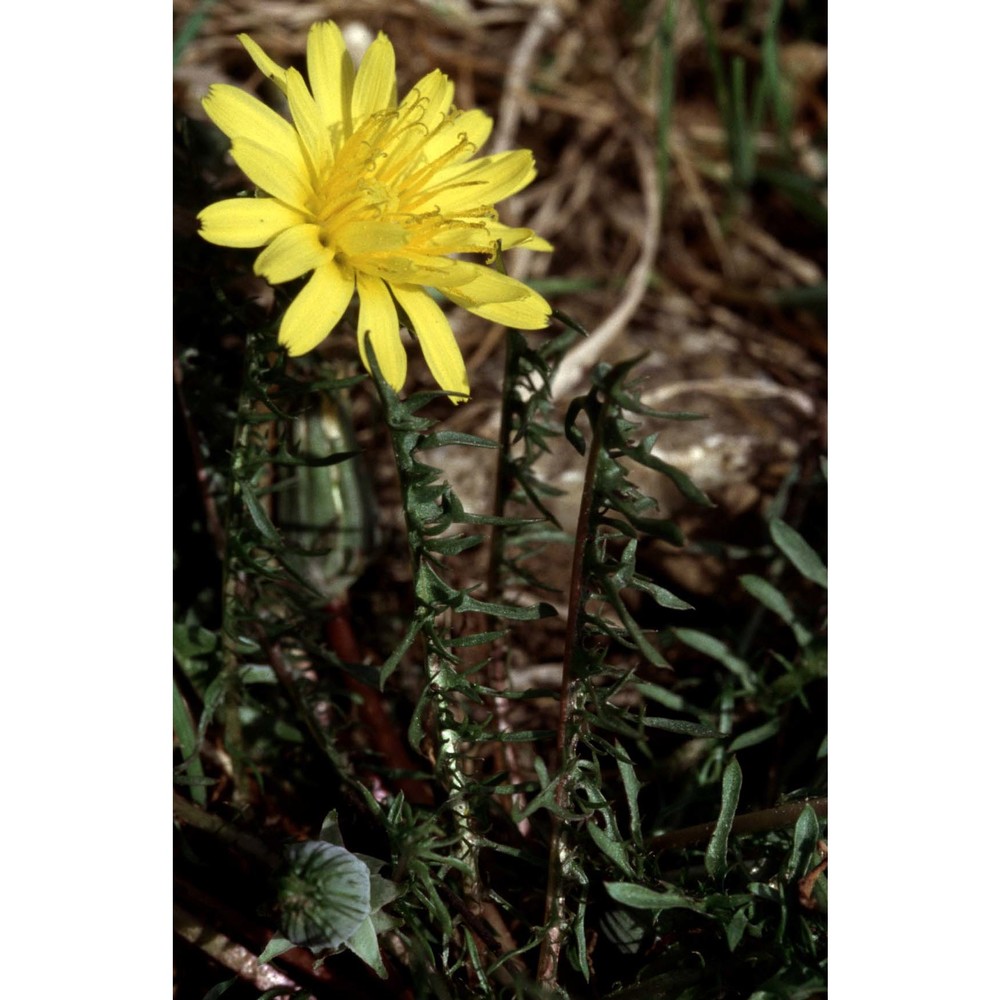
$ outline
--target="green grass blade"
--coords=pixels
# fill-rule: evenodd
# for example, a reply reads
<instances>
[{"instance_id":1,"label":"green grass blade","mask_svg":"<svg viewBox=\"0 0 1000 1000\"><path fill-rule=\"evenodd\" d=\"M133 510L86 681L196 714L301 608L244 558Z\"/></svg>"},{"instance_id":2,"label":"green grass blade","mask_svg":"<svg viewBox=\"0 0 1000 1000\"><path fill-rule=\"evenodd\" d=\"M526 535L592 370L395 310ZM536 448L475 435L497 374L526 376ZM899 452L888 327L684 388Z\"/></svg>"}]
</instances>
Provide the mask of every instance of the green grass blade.
<instances>
[{"instance_id":1,"label":"green grass blade","mask_svg":"<svg viewBox=\"0 0 1000 1000\"><path fill-rule=\"evenodd\" d=\"M796 530L777 517L770 522L770 535L777 546L803 576L822 587L828 588L827 570L817 553Z\"/></svg>"},{"instance_id":2,"label":"green grass blade","mask_svg":"<svg viewBox=\"0 0 1000 1000\"><path fill-rule=\"evenodd\" d=\"M742 772L737 759L733 757L724 771L722 781L722 804L719 818L706 852L706 868L711 876L718 878L725 873L727 862L728 841L736 811L742 783Z\"/></svg>"}]
</instances>

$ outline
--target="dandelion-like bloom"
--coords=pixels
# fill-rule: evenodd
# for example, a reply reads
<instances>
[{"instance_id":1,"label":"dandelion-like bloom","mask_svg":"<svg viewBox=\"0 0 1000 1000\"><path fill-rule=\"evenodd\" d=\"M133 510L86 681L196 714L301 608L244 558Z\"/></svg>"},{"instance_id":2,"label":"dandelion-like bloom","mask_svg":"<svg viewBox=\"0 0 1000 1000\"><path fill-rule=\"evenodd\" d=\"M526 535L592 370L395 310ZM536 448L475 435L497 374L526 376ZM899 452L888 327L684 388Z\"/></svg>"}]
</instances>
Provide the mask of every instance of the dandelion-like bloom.
<instances>
[{"instance_id":1,"label":"dandelion-like bloom","mask_svg":"<svg viewBox=\"0 0 1000 1000\"><path fill-rule=\"evenodd\" d=\"M481 317L523 330L546 327L552 310L539 293L488 266L452 256L475 254L492 263L500 249L518 247L546 251L553 248L531 230L499 223L494 204L524 188L536 176L531 152L519 150L473 159L490 135L492 120L479 110L457 111L453 105L454 86L440 70L429 73L397 104L394 49L380 33L355 69L337 25L327 21L311 27L306 50L309 85L295 68L282 69L247 35L238 36L254 62L287 96L291 123L240 88L222 84L212 86L203 102L208 117L230 138L232 157L258 189L258 195L219 201L200 212L201 234L208 242L231 247L263 247L253 270L274 284L312 274L282 318L278 340L293 355L304 354L321 342L341 319L356 290L359 298L358 336L362 362L371 371L364 340L367 332L384 378L398 391L407 371L396 304L402 308L436 382L458 402L469 392L466 368L445 314L426 289L435 289L452 302Z\"/></svg>"}]
</instances>

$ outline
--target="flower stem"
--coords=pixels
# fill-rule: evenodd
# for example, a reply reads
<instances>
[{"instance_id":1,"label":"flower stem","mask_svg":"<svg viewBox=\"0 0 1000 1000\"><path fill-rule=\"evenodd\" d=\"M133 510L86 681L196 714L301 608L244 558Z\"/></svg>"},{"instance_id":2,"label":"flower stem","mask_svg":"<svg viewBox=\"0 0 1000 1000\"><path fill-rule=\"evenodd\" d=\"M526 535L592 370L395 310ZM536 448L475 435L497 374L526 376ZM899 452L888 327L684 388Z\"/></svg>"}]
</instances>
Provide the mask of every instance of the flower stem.
<instances>
[{"instance_id":1,"label":"flower stem","mask_svg":"<svg viewBox=\"0 0 1000 1000\"><path fill-rule=\"evenodd\" d=\"M598 460L603 444L601 429L608 409L605 401L594 429L585 472L575 538L568 603L568 612L561 682L557 736L557 760L561 775L554 794L556 810L553 814L544 923L547 929L541 945L538 968L538 980L553 988L556 984L560 951L567 931L565 875L570 847L562 814L568 803L568 765L575 757L579 735L577 693L574 681L574 658L581 644L584 609L589 596L585 591L585 554L595 531L594 488Z\"/></svg>"}]
</instances>

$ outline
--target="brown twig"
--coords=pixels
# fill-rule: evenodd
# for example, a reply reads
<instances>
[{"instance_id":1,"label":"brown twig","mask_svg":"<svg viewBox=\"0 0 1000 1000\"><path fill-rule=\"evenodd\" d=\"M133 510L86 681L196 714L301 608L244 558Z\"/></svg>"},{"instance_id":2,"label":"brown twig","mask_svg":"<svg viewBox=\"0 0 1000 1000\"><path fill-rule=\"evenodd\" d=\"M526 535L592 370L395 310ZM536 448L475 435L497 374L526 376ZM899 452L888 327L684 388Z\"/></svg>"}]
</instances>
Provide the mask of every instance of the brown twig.
<instances>
[{"instance_id":1,"label":"brown twig","mask_svg":"<svg viewBox=\"0 0 1000 1000\"><path fill-rule=\"evenodd\" d=\"M244 854L255 859L273 870L279 866L281 860L275 855L257 838L245 833L218 817L207 812L175 793L173 803L174 817L188 825L200 829L237 848Z\"/></svg>"},{"instance_id":2,"label":"brown twig","mask_svg":"<svg viewBox=\"0 0 1000 1000\"><path fill-rule=\"evenodd\" d=\"M559 399L571 390L597 361L608 356L608 348L612 341L621 334L637 310L645 294L659 244L661 224L660 201L655 159L647 141L637 134L629 136L640 177L644 203L644 217L640 252L629 276L618 304L589 337L571 350L552 380L552 399Z\"/></svg>"},{"instance_id":3,"label":"brown twig","mask_svg":"<svg viewBox=\"0 0 1000 1000\"><path fill-rule=\"evenodd\" d=\"M504 89L499 108L499 120L492 140L492 152L506 151L511 147L526 100L528 92L527 84L538 49L547 35L562 27L563 20L554 2L544 0L536 10L506 66Z\"/></svg>"},{"instance_id":4,"label":"brown twig","mask_svg":"<svg viewBox=\"0 0 1000 1000\"><path fill-rule=\"evenodd\" d=\"M298 988L294 981L270 964L262 962L246 948L232 940L220 931L209 927L180 905L174 904L174 926L177 934L213 959L254 985L256 989L264 991L279 987L287 987L290 993Z\"/></svg>"},{"instance_id":5,"label":"brown twig","mask_svg":"<svg viewBox=\"0 0 1000 1000\"><path fill-rule=\"evenodd\" d=\"M738 836L778 829L793 825L807 806L811 806L818 816L825 817L827 813L827 798L819 797L790 802L768 809L735 817L730 835ZM653 838L648 845L651 849L658 852L680 849L709 841L718 823L713 821L675 831Z\"/></svg>"},{"instance_id":6,"label":"brown twig","mask_svg":"<svg viewBox=\"0 0 1000 1000\"><path fill-rule=\"evenodd\" d=\"M574 756L578 732L569 730L573 721L571 708L576 702L573 680L573 660L582 637L584 605L584 560L592 529L595 479L601 446L601 435L606 407L598 419L588 455L578 518L568 599L568 612L560 694L556 757L559 768L564 771L566 762ZM551 987L556 983L565 919L564 859L567 849L565 825L558 811L553 811L545 915L546 932L541 944L538 968L538 981ZM566 776L564 772L553 793L556 810L564 810L567 800Z\"/></svg>"}]
</instances>

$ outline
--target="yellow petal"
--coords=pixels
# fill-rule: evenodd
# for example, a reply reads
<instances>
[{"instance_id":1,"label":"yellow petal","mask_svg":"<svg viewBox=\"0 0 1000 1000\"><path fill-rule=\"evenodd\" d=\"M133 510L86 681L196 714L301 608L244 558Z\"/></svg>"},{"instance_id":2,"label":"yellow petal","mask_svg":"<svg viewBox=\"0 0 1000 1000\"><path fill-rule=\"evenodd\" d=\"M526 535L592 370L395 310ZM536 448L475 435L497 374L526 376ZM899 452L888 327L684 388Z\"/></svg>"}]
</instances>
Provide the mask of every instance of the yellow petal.
<instances>
[{"instance_id":1,"label":"yellow petal","mask_svg":"<svg viewBox=\"0 0 1000 1000\"><path fill-rule=\"evenodd\" d=\"M422 288L406 285L394 285L392 291L409 318L411 328L417 338L423 354L433 377L440 387L451 394L450 399L455 403L467 401L469 385L464 362L449 324L441 309Z\"/></svg>"},{"instance_id":2,"label":"yellow petal","mask_svg":"<svg viewBox=\"0 0 1000 1000\"><path fill-rule=\"evenodd\" d=\"M352 131L350 111L355 72L354 65L347 51L340 30L332 21L312 25L310 29L307 42L307 64L310 86L324 122L336 150L344 139Z\"/></svg>"},{"instance_id":3,"label":"yellow petal","mask_svg":"<svg viewBox=\"0 0 1000 1000\"><path fill-rule=\"evenodd\" d=\"M246 138L237 137L233 140L232 151L233 158L250 180L264 191L305 214L308 201L311 193L307 175L300 155L298 163L293 162L279 152Z\"/></svg>"},{"instance_id":4,"label":"yellow petal","mask_svg":"<svg viewBox=\"0 0 1000 1000\"><path fill-rule=\"evenodd\" d=\"M423 149L434 130L444 126L451 110L454 93L454 85L439 69L425 75L411 90L398 108L398 128L394 128L382 146L389 160L395 160L398 166L396 170L390 169L390 174L396 174L401 166L404 174L428 162Z\"/></svg>"},{"instance_id":5,"label":"yellow petal","mask_svg":"<svg viewBox=\"0 0 1000 1000\"><path fill-rule=\"evenodd\" d=\"M492 131L493 121L488 115L477 109L459 113L430 136L423 148L423 154L428 162L433 162L441 156L453 150L461 142L463 147L448 159L448 165L464 163L483 147Z\"/></svg>"},{"instance_id":6,"label":"yellow petal","mask_svg":"<svg viewBox=\"0 0 1000 1000\"><path fill-rule=\"evenodd\" d=\"M281 67L265 53L261 47L246 34L239 34L238 38L260 71L276 85L282 93L286 93L286 70Z\"/></svg>"},{"instance_id":7,"label":"yellow petal","mask_svg":"<svg viewBox=\"0 0 1000 1000\"><path fill-rule=\"evenodd\" d=\"M448 167L435 174L433 185L418 200L431 203L445 213L461 214L486 205L492 205L522 189L534 178L536 172L531 152L527 150L515 150L478 159L471 163Z\"/></svg>"},{"instance_id":8,"label":"yellow petal","mask_svg":"<svg viewBox=\"0 0 1000 1000\"><path fill-rule=\"evenodd\" d=\"M282 321L279 333L279 343L287 348L290 355L297 356L307 352L324 340L341 318L354 292L354 275L344 271L333 261L317 269L313 275L288 308Z\"/></svg>"},{"instance_id":9,"label":"yellow petal","mask_svg":"<svg viewBox=\"0 0 1000 1000\"><path fill-rule=\"evenodd\" d=\"M522 242L515 242L510 245L521 249L526 249L538 252L554 252L554 246L548 241L535 233L532 233L531 237Z\"/></svg>"},{"instance_id":10,"label":"yellow petal","mask_svg":"<svg viewBox=\"0 0 1000 1000\"><path fill-rule=\"evenodd\" d=\"M443 293L456 304L472 313L505 325L520 329L540 329L548 325L551 308L544 298L525 284L482 265L469 265L478 271L474 280L460 286L443 289Z\"/></svg>"},{"instance_id":11,"label":"yellow petal","mask_svg":"<svg viewBox=\"0 0 1000 1000\"><path fill-rule=\"evenodd\" d=\"M363 258L368 255L384 253L404 247L409 240L404 224L389 221L359 220L342 225L336 229L336 249L351 258Z\"/></svg>"},{"instance_id":12,"label":"yellow petal","mask_svg":"<svg viewBox=\"0 0 1000 1000\"><path fill-rule=\"evenodd\" d=\"M358 338L360 355L366 368L370 373L371 368L365 347L365 333L369 334L374 352L383 376L392 388L397 391L403 387L407 366L406 352L400 337L399 320L395 304L385 283L380 279L360 273L356 274L359 300Z\"/></svg>"},{"instance_id":13,"label":"yellow petal","mask_svg":"<svg viewBox=\"0 0 1000 1000\"><path fill-rule=\"evenodd\" d=\"M472 313L499 324L521 330L540 329L547 327L551 316L551 306L536 292L529 290L531 294L525 298L513 301L466 308ZM447 290L443 293L450 296L457 304L461 304L455 296L451 294L451 290Z\"/></svg>"},{"instance_id":14,"label":"yellow petal","mask_svg":"<svg viewBox=\"0 0 1000 1000\"><path fill-rule=\"evenodd\" d=\"M493 256L499 238L480 219L466 225L451 225L430 230L422 239L415 235L414 244L422 249L451 253L478 253Z\"/></svg>"},{"instance_id":15,"label":"yellow petal","mask_svg":"<svg viewBox=\"0 0 1000 1000\"><path fill-rule=\"evenodd\" d=\"M246 248L261 246L269 242L281 232L302 222L303 218L301 214L272 198L238 198L224 200L208 206L198 214L201 225L200 235L209 242L223 246Z\"/></svg>"},{"instance_id":16,"label":"yellow petal","mask_svg":"<svg viewBox=\"0 0 1000 1000\"><path fill-rule=\"evenodd\" d=\"M468 263L467 267L472 273L471 279L455 290L456 296L455 302L465 308L476 307L493 303L513 301L527 297L532 291L529 287L521 282L498 271L480 264Z\"/></svg>"},{"instance_id":17,"label":"yellow petal","mask_svg":"<svg viewBox=\"0 0 1000 1000\"><path fill-rule=\"evenodd\" d=\"M281 232L262 252L257 258L254 265L255 273L276 284L294 279L331 261L333 256L332 251L320 242L320 227L313 224L300 224Z\"/></svg>"},{"instance_id":18,"label":"yellow petal","mask_svg":"<svg viewBox=\"0 0 1000 1000\"><path fill-rule=\"evenodd\" d=\"M428 129L433 130L440 124L451 109L454 96L454 84L441 70L433 70L422 78L413 86L400 106L401 113L411 104L423 103L423 120Z\"/></svg>"},{"instance_id":19,"label":"yellow petal","mask_svg":"<svg viewBox=\"0 0 1000 1000\"><path fill-rule=\"evenodd\" d=\"M251 95L240 89L226 84L217 84L210 87L202 102L206 112L213 122L231 139L241 138L248 139L279 154L295 165L303 161L296 132L290 123Z\"/></svg>"},{"instance_id":20,"label":"yellow petal","mask_svg":"<svg viewBox=\"0 0 1000 1000\"><path fill-rule=\"evenodd\" d=\"M395 107L396 101L395 53L387 37L381 31L376 39L364 54L354 83L351 106L351 116L355 129L373 113Z\"/></svg>"},{"instance_id":21,"label":"yellow petal","mask_svg":"<svg viewBox=\"0 0 1000 1000\"><path fill-rule=\"evenodd\" d=\"M333 154L328 131L325 126L317 103L310 94L303 78L294 68L289 68L287 78L289 106L296 130L300 137L305 155L312 169L312 176L317 182L327 164L331 162Z\"/></svg>"},{"instance_id":22,"label":"yellow petal","mask_svg":"<svg viewBox=\"0 0 1000 1000\"><path fill-rule=\"evenodd\" d=\"M402 284L420 285L443 289L462 285L472 279L474 264L442 257L420 254L410 249L395 253L365 255L352 259L352 263L365 272L380 277L391 285Z\"/></svg>"},{"instance_id":23,"label":"yellow petal","mask_svg":"<svg viewBox=\"0 0 1000 1000\"><path fill-rule=\"evenodd\" d=\"M554 248L548 241L538 235L529 228L520 227L516 228L507 226L503 224L490 222L488 228L491 238L499 243L501 251L517 248L543 252L552 252Z\"/></svg>"}]
</instances>

